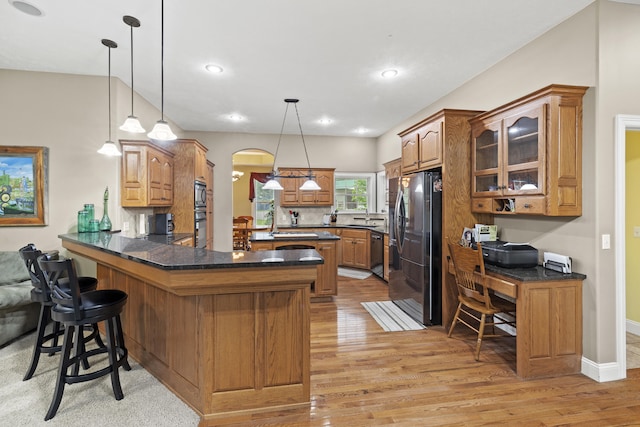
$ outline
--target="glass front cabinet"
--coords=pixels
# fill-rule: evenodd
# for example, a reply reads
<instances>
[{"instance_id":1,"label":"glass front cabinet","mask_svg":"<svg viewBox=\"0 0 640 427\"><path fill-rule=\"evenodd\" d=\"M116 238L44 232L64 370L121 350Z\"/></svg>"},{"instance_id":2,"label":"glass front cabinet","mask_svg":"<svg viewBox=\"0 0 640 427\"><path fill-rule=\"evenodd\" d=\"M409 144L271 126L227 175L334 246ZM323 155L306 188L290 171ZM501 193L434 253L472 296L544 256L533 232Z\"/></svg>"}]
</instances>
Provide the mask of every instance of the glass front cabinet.
<instances>
[{"instance_id":1,"label":"glass front cabinet","mask_svg":"<svg viewBox=\"0 0 640 427\"><path fill-rule=\"evenodd\" d=\"M480 115L471 120L472 138L472 211L477 213L542 215L555 216L581 216L581 159L582 97L587 88L568 86L553 85L497 109Z\"/></svg>"}]
</instances>

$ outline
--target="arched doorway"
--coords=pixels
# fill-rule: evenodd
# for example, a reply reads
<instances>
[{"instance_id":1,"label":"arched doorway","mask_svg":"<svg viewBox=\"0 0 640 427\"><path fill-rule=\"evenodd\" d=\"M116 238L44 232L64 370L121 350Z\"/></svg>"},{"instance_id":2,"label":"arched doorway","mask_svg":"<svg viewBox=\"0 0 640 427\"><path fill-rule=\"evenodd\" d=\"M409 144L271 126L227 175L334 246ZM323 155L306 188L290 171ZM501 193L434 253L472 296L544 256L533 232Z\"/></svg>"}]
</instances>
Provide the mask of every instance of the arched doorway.
<instances>
[{"instance_id":1,"label":"arched doorway","mask_svg":"<svg viewBox=\"0 0 640 427\"><path fill-rule=\"evenodd\" d=\"M265 214L269 207L270 200L263 200L259 197L250 202L249 198L250 190L253 185L251 178L251 173L260 173L264 174L272 171L274 158L272 154L266 151L259 149L244 149L233 153L232 158L233 171L232 176L233 183L232 196L233 203L232 206L233 217L236 218L240 216L249 216L254 218L254 226L260 226L265 225Z\"/></svg>"}]
</instances>

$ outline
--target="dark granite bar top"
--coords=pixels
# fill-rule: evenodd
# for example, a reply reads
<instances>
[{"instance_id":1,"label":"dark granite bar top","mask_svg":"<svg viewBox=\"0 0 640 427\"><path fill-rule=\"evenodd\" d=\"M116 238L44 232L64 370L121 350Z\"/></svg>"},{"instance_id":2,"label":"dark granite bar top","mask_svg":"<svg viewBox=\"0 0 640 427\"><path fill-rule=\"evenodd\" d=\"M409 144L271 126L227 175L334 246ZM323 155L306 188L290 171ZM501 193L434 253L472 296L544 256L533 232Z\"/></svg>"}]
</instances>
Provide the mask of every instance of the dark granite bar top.
<instances>
[{"instance_id":1,"label":"dark granite bar top","mask_svg":"<svg viewBox=\"0 0 640 427\"><path fill-rule=\"evenodd\" d=\"M173 233L175 234L167 235L152 234L139 237L139 238L162 244L172 244L172 243L189 237L193 237L193 233Z\"/></svg>"},{"instance_id":2,"label":"dark granite bar top","mask_svg":"<svg viewBox=\"0 0 640 427\"><path fill-rule=\"evenodd\" d=\"M150 265L165 270L189 270L235 268L298 266L323 264L324 260L318 252L312 249L280 251L245 251L229 252L211 251L206 249L162 243L143 238L130 238L115 234L101 232L99 233L81 233L58 235L62 240L75 243L140 263Z\"/></svg>"},{"instance_id":3,"label":"dark granite bar top","mask_svg":"<svg viewBox=\"0 0 640 427\"><path fill-rule=\"evenodd\" d=\"M302 230L286 229L287 230L274 231L273 233L267 232L253 232L250 237L250 240L255 242L274 241L296 241L307 240L307 241L314 240L340 240L339 236L335 235L328 231L318 232L320 231L306 231Z\"/></svg>"},{"instance_id":4,"label":"dark granite bar top","mask_svg":"<svg viewBox=\"0 0 640 427\"><path fill-rule=\"evenodd\" d=\"M547 281L570 280L586 280L586 275L579 273L573 272L569 274L561 273L553 270L547 269L539 265L535 267L525 268L505 268L485 263L485 271L495 273L517 280L525 282L528 281Z\"/></svg>"}]
</instances>

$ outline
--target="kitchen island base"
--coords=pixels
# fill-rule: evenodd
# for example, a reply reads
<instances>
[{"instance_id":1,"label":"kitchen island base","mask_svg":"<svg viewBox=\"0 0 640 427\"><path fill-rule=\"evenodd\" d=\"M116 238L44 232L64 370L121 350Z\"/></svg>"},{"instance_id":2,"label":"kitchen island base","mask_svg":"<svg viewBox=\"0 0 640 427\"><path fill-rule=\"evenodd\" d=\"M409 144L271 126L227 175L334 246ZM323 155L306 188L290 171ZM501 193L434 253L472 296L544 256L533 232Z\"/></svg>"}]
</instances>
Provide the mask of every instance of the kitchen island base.
<instances>
[{"instance_id":1,"label":"kitchen island base","mask_svg":"<svg viewBox=\"0 0 640 427\"><path fill-rule=\"evenodd\" d=\"M100 289L121 289L130 296L123 314L123 327L129 354L201 416L201 426L214 425L216 419L241 413L309 406L310 397L310 283L316 280L316 265L300 266L164 270L63 239L64 248L97 262L97 274Z\"/></svg>"}]
</instances>

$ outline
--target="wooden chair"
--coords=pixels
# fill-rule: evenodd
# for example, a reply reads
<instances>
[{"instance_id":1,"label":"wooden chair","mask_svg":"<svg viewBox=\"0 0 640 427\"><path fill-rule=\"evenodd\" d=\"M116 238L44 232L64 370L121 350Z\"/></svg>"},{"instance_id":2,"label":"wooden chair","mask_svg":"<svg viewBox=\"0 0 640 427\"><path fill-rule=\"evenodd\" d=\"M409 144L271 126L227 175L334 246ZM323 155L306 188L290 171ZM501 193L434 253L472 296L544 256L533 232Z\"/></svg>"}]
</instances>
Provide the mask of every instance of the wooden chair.
<instances>
[{"instance_id":1,"label":"wooden chair","mask_svg":"<svg viewBox=\"0 0 640 427\"><path fill-rule=\"evenodd\" d=\"M254 220L253 216L238 216L238 218L242 219L246 219L248 222L246 227L250 229L253 228L253 220Z\"/></svg>"},{"instance_id":2,"label":"wooden chair","mask_svg":"<svg viewBox=\"0 0 640 427\"><path fill-rule=\"evenodd\" d=\"M249 221L245 218L238 217L233 219L233 250L248 250L248 242L249 232L248 223Z\"/></svg>"},{"instance_id":3,"label":"wooden chair","mask_svg":"<svg viewBox=\"0 0 640 427\"><path fill-rule=\"evenodd\" d=\"M453 262L459 302L454 318L448 333L450 338L454 328L458 322L467 326L478 334L474 360L478 361L483 337L505 336L496 334L494 329L490 335L485 335L486 326L494 327L500 324L508 324L515 327L515 317L516 308L515 304L493 294L489 288L485 286L486 280L484 261L480 242L477 250L447 241L450 254ZM505 320L494 315L504 313L514 320ZM462 312L467 319L461 317Z\"/></svg>"}]
</instances>

